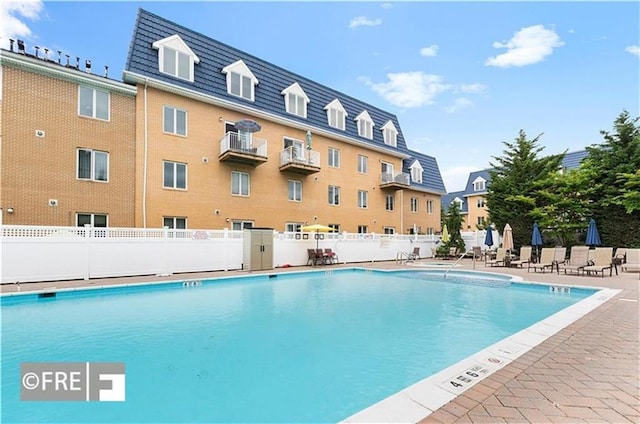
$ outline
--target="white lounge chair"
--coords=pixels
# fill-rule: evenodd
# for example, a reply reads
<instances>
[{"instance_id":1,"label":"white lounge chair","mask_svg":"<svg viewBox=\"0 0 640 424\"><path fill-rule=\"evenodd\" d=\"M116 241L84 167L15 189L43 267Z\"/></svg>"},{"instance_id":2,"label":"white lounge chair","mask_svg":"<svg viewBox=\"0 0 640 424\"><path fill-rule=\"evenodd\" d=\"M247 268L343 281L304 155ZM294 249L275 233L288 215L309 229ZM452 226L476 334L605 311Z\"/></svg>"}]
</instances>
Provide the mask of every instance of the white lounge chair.
<instances>
[{"instance_id":1,"label":"white lounge chair","mask_svg":"<svg viewBox=\"0 0 640 424\"><path fill-rule=\"evenodd\" d=\"M640 272L640 248L636 248L632 249L626 249L626 262L621 265L621 270L624 272Z\"/></svg>"},{"instance_id":2,"label":"white lounge chair","mask_svg":"<svg viewBox=\"0 0 640 424\"><path fill-rule=\"evenodd\" d=\"M485 262L485 266L489 265L494 266L503 266L505 265L506 253L506 249L502 248L498 248L497 250L495 259L488 260Z\"/></svg>"},{"instance_id":3,"label":"white lounge chair","mask_svg":"<svg viewBox=\"0 0 640 424\"><path fill-rule=\"evenodd\" d=\"M523 267L524 264L528 264L531 260L532 252L532 246L522 246L520 250L520 252L519 259L510 261L510 266L521 267Z\"/></svg>"},{"instance_id":4,"label":"white lounge chair","mask_svg":"<svg viewBox=\"0 0 640 424\"><path fill-rule=\"evenodd\" d=\"M583 276L585 272L589 276L592 272L596 274L600 273L602 278L604 275L604 271L608 268L610 272L610 276L612 275L613 265L612 261L613 257L613 247L596 247L595 251L594 260L594 264L582 268Z\"/></svg>"},{"instance_id":5,"label":"white lounge chair","mask_svg":"<svg viewBox=\"0 0 640 424\"><path fill-rule=\"evenodd\" d=\"M532 268L536 273L538 269L544 273L548 269L553 271L555 255L555 248L542 248L540 258L540 262L536 263L528 263L528 273Z\"/></svg>"},{"instance_id":6,"label":"white lounge chair","mask_svg":"<svg viewBox=\"0 0 640 424\"><path fill-rule=\"evenodd\" d=\"M557 267L558 274L561 269L562 269L566 275L568 270L570 273L574 272L580 274L582 268L588 265L589 246L572 246L570 252L570 256L569 260Z\"/></svg>"}]
</instances>

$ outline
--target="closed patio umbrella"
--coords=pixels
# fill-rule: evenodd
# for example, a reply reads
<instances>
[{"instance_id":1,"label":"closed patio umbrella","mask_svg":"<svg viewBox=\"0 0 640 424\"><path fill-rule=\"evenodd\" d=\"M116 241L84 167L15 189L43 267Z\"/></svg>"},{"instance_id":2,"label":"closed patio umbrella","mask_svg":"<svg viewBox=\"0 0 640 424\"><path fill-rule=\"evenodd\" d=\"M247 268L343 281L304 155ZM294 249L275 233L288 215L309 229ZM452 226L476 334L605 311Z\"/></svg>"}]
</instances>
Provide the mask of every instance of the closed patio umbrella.
<instances>
[{"instance_id":1,"label":"closed patio umbrella","mask_svg":"<svg viewBox=\"0 0 640 424\"><path fill-rule=\"evenodd\" d=\"M507 223L504 228L503 233L503 248L508 252L514 248L512 229L510 225Z\"/></svg>"},{"instance_id":2,"label":"closed patio umbrella","mask_svg":"<svg viewBox=\"0 0 640 424\"><path fill-rule=\"evenodd\" d=\"M587 232L585 244L592 247L601 245L601 241L595 220L592 218L590 220Z\"/></svg>"},{"instance_id":3,"label":"closed patio umbrella","mask_svg":"<svg viewBox=\"0 0 640 424\"><path fill-rule=\"evenodd\" d=\"M443 227L441 240L442 240L443 243L447 243L450 239L449 233L448 230L446 223Z\"/></svg>"},{"instance_id":4,"label":"closed patio umbrella","mask_svg":"<svg viewBox=\"0 0 640 424\"><path fill-rule=\"evenodd\" d=\"M486 244L490 250L494 243L493 238L492 229L491 227L487 227L486 234L484 242L485 246Z\"/></svg>"},{"instance_id":5,"label":"closed patio umbrella","mask_svg":"<svg viewBox=\"0 0 640 424\"><path fill-rule=\"evenodd\" d=\"M543 242L541 234L538 223L537 222L533 224L533 230L531 240L531 245L536 248L535 253L535 257L537 261L538 253L538 247L543 245Z\"/></svg>"}]
</instances>

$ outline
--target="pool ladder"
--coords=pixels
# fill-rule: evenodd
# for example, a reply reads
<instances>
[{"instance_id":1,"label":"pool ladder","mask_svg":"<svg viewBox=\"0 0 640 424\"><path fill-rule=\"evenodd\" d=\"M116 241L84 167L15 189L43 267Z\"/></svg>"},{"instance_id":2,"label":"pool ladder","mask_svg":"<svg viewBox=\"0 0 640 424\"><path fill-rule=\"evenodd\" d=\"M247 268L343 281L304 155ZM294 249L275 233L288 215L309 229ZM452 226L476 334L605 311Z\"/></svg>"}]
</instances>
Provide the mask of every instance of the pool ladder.
<instances>
[{"instance_id":1,"label":"pool ladder","mask_svg":"<svg viewBox=\"0 0 640 424\"><path fill-rule=\"evenodd\" d=\"M451 265L448 268L444 273L443 278L447 278L446 277L449 271L459 263L468 253L473 252L473 249L470 249L465 252ZM475 254L473 257L474 265L474 270L475 268Z\"/></svg>"}]
</instances>

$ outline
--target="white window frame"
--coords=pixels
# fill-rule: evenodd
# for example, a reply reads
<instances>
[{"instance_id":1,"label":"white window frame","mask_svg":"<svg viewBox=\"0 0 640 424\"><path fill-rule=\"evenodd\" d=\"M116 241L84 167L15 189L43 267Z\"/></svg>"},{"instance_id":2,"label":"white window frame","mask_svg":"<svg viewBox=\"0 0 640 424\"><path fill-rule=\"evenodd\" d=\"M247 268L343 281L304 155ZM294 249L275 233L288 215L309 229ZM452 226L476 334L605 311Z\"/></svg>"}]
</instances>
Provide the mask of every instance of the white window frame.
<instances>
[{"instance_id":1,"label":"white window frame","mask_svg":"<svg viewBox=\"0 0 640 424\"><path fill-rule=\"evenodd\" d=\"M105 121L110 121L110 92L90 87L79 85L78 88L78 115L83 117ZM98 116L98 103L104 98L99 94L106 95L106 106L107 116ZM89 94L91 98L91 111L89 114L82 106L82 101Z\"/></svg>"},{"instance_id":2,"label":"white window frame","mask_svg":"<svg viewBox=\"0 0 640 424\"><path fill-rule=\"evenodd\" d=\"M343 131L346 129L346 119L347 115L346 111L338 99L334 99L334 100L325 106L324 108L327 112L327 118L329 126Z\"/></svg>"},{"instance_id":3,"label":"white window frame","mask_svg":"<svg viewBox=\"0 0 640 424\"><path fill-rule=\"evenodd\" d=\"M110 158L108 152L101 151L85 148L78 148L76 156L76 179L84 181L91 181L105 183L109 182L109 176ZM91 160L89 172L90 176L88 177L80 177L80 152L89 152L91 156ZM106 175L104 179L97 178L96 157L98 156L102 156L103 154L106 158Z\"/></svg>"},{"instance_id":4,"label":"white window frame","mask_svg":"<svg viewBox=\"0 0 640 424\"><path fill-rule=\"evenodd\" d=\"M187 229L187 218L185 217L169 216L163 216L163 229L166 225L169 229ZM178 221L180 221L184 223L184 227L178 227ZM167 225L167 220L171 220L171 225Z\"/></svg>"},{"instance_id":5,"label":"white window frame","mask_svg":"<svg viewBox=\"0 0 640 424\"><path fill-rule=\"evenodd\" d=\"M368 207L368 191L364 190L358 190L358 200L357 204L358 208L365 209L369 208Z\"/></svg>"},{"instance_id":6,"label":"white window frame","mask_svg":"<svg viewBox=\"0 0 640 424\"><path fill-rule=\"evenodd\" d=\"M255 225L255 221L249 220L244 220L239 219L235 220L231 220L231 229L235 231L241 231L247 228L253 228ZM241 228L234 228L236 227L240 226L239 227Z\"/></svg>"},{"instance_id":7,"label":"white window frame","mask_svg":"<svg viewBox=\"0 0 640 424\"><path fill-rule=\"evenodd\" d=\"M294 159L299 160L305 160L305 143L300 140L285 136L283 139L283 145L285 150L290 147L294 147L293 148Z\"/></svg>"},{"instance_id":8,"label":"white window frame","mask_svg":"<svg viewBox=\"0 0 640 424\"><path fill-rule=\"evenodd\" d=\"M411 197L410 200L410 211L413 213L417 213L418 211L418 198L416 197Z\"/></svg>"},{"instance_id":9,"label":"white window frame","mask_svg":"<svg viewBox=\"0 0 640 424\"><path fill-rule=\"evenodd\" d=\"M80 216L90 216L90 221L91 221L90 225L92 228L105 228L109 226L108 224L108 220L109 218L108 214L102 213L88 213L78 212L77 214L76 212L76 216L75 223L76 221L76 226L80 226L79 221ZM103 227L102 226L98 227L95 226L95 220L96 216L105 217L105 226Z\"/></svg>"},{"instance_id":10,"label":"white window frame","mask_svg":"<svg viewBox=\"0 0 640 424\"><path fill-rule=\"evenodd\" d=\"M187 164L183 163L165 160L163 163L163 188L168 189L183 190L187 190L188 172L187 168ZM173 185L169 186L165 185L166 181L166 174L165 176L166 168L166 164L173 164ZM184 187L178 187L178 170L184 168Z\"/></svg>"},{"instance_id":11,"label":"white window frame","mask_svg":"<svg viewBox=\"0 0 640 424\"><path fill-rule=\"evenodd\" d=\"M383 139L385 144L393 147L397 147L397 138L398 132L395 126L390 119L385 125L380 128L383 134Z\"/></svg>"},{"instance_id":12,"label":"white window frame","mask_svg":"<svg viewBox=\"0 0 640 424\"><path fill-rule=\"evenodd\" d=\"M182 39L179 35L176 34L156 41L152 45L153 49L158 50L158 69L160 73L174 77L185 81L194 82L194 72L195 64L199 64L200 60L197 56ZM173 69L168 69L166 59L169 55L173 56ZM188 71L186 75L182 72L181 63L188 66Z\"/></svg>"},{"instance_id":13,"label":"white window frame","mask_svg":"<svg viewBox=\"0 0 640 424\"><path fill-rule=\"evenodd\" d=\"M336 223L331 224L331 223L327 225L328 227L332 228L332 231L330 232L339 233L340 231L340 224L334 224Z\"/></svg>"},{"instance_id":14,"label":"white window frame","mask_svg":"<svg viewBox=\"0 0 640 424\"><path fill-rule=\"evenodd\" d=\"M227 86L227 93L230 95L254 102L255 100L255 86L259 83L257 79L254 75L242 60L238 60L222 69L222 73L226 74ZM239 79L239 85L238 92L234 92L233 87L233 81L237 76Z\"/></svg>"},{"instance_id":15,"label":"white window frame","mask_svg":"<svg viewBox=\"0 0 640 424\"><path fill-rule=\"evenodd\" d=\"M388 235L392 235L395 234L395 227L389 226L384 226L383 229L384 234Z\"/></svg>"},{"instance_id":16,"label":"white window frame","mask_svg":"<svg viewBox=\"0 0 640 424\"><path fill-rule=\"evenodd\" d=\"M477 208L484 208L486 205L485 199L481 197L477 199Z\"/></svg>"},{"instance_id":17,"label":"white window frame","mask_svg":"<svg viewBox=\"0 0 640 424\"><path fill-rule=\"evenodd\" d=\"M362 174L367 174L368 172L368 157L363 155L358 155L358 172Z\"/></svg>"},{"instance_id":18,"label":"white window frame","mask_svg":"<svg viewBox=\"0 0 640 424\"><path fill-rule=\"evenodd\" d=\"M340 168L340 150L329 146L328 151L328 166L334 168Z\"/></svg>"},{"instance_id":19,"label":"white window frame","mask_svg":"<svg viewBox=\"0 0 640 424\"><path fill-rule=\"evenodd\" d=\"M357 229L357 233L360 234L364 234L368 233L368 226L366 225L358 225Z\"/></svg>"},{"instance_id":20,"label":"white window frame","mask_svg":"<svg viewBox=\"0 0 640 424\"><path fill-rule=\"evenodd\" d=\"M473 190L476 191L482 191L486 190L486 180L480 177L478 177L473 183Z\"/></svg>"},{"instance_id":21,"label":"white window frame","mask_svg":"<svg viewBox=\"0 0 640 424\"><path fill-rule=\"evenodd\" d=\"M281 94L284 95L285 107L286 112L303 118L307 118L307 105L310 100L300 85L296 82L281 91Z\"/></svg>"},{"instance_id":22,"label":"white window frame","mask_svg":"<svg viewBox=\"0 0 640 424\"><path fill-rule=\"evenodd\" d=\"M231 176L231 196L250 197L250 174L245 172L237 171L232 171ZM234 188L234 175L237 175L238 179L238 186ZM246 182L246 188L245 185L245 180Z\"/></svg>"},{"instance_id":23,"label":"white window frame","mask_svg":"<svg viewBox=\"0 0 640 424\"><path fill-rule=\"evenodd\" d=\"M186 110L177 108L172 106L164 105L163 108L163 133L186 137L187 136L188 122L188 114ZM178 132L178 116L180 113L184 114L184 133ZM173 119L170 131L167 130L167 122L166 118L169 111L172 111L172 119Z\"/></svg>"},{"instance_id":24,"label":"white window frame","mask_svg":"<svg viewBox=\"0 0 640 424\"><path fill-rule=\"evenodd\" d=\"M364 111L358 115L355 119L357 123L358 132L359 136L369 139L373 139L373 130L375 126L373 121L367 111Z\"/></svg>"},{"instance_id":25,"label":"white window frame","mask_svg":"<svg viewBox=\"0 0 640 424\"><path fill-rule=\"evenodd\" d=\"M334 206L339 206L340 204L340 187L338 186L329 185L328 188L328 204Z\"/></svg>"},{"instance_id":26,"label":"white window frame","mask_svg":"<svg viewBox=\"0 0 640 424\"><path fill-rule=\"evenodd\" d=\"M302 181L296 180L288 180L288 184L287 197L289 201L296 202L302 202ZM292 188L293 190L293 199L292 196Z\"/></svg>"},{"instance_id":27,"label":"white window frame","mask_svg":"<svg viewBox=\"0 0 640 424\"><path fill-rule=\"evenodd\" d=\"M285 223L285 232L301 232L301 228L303 225L303 223L295 222L289 222Z\"/></svg>"},{"instance_id":28,"label":"white window frame","mask_svg":"<svg viewBox=\"0 0 640 424\"><path fill-rule=\"evenodd\" d=\"M385 210L390 212L394 211L395 196L392 194L387 194L385 200Z\"/></svg>"},{"instance_id":29,"label":"white window frame","mask_svg":"<svg viewBox=\"0 0 640 424\"><path fill-rule=\"evenodd\" d=\"M434 208L433 204L433 200L427 200L426 203L426 210L427 214L433 214L433 208Z\"/></svg>"},{"instance_id":30,"label":"white window frame","mask_svg":"<svg viewBox=\"0 0 640 424\"><path fill-rule=\"evenodd\" d=\"M417 160L416 159L410 167L410 172L411 180L416 183L422 183L423 179L423 171L424 171L419 161Z\"/></svg>"}]
</instances>

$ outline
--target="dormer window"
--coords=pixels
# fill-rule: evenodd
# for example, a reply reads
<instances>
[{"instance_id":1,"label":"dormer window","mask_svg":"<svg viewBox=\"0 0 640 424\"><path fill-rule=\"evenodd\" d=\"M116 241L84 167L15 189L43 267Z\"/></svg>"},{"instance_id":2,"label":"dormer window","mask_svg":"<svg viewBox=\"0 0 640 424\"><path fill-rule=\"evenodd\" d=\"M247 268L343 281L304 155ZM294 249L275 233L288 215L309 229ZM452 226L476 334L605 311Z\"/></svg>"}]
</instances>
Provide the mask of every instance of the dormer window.
<instances>
[{"instance_id":1,"label":"dormer window","mask_svg":"<svg viewBox=\"0 0 640 424\"><path fill-rule=\"evenodd\" d=\"M331 127L339 129L345 131L345 120L347 115L346 111L338 99L336 99L328 104L324 108L327 112L328 123Z\"/></svg>"},{"instance_id":2,"label":"dormer window","mask_svg":"<svg viewBox=\"0 0 640 424\"><path fill-rule=\"evenodd\" d=\"M480 177L478 177L473 183L473 190L476 191L484 191L486 188L486 180Z\"/></svg>"},{"instance_id":3,"label":"dormer window","mask_svg":"<svg viewBox=\"0 0 640 424\"><path fill-rule=\"evenodd\" d=\"M411 180L416 183L422 183L423 168L418 160L415 160L409 169L410 169Z\"/></svg>"},{"instance_id":4,"label":"dormer window","mask_svg":"<svg viewBox=\"0 0 640 424\"><path fill-rule=\"evenodd\" d=\"M367 111L364 111L358 115L355 119L357 123L358 130L358 134L362 137L369 139L373 139L373 129L374 125L373 121Z\"/></svg>"},{"instance_id":5,"label":"dormer window","mask_svg":"<svg viewBox=\"0 0 640 424\"><path fill-rule=\"evenodd\" d=\"M179 35L174 35L157 41L152 44L153 48L159 51L158 56L159 72L192 82L194 81L194 65L200 61L196 54L192 51Z\"/></svg>"},{"instance_id":6,"label":"dormer window","mask_svg":"<svg viewBox=\"0 0 640 424\"><path fill-rule=\"evenodd\" d=\"M397 145L397 130L395 126L392 121L388 121L381 129L383 133L384 143L391 146L396 147Z\"/></svg>"},{"instance_id":7,"label":"dormer window","mask_svg":"<svg viewBox=\"0 0 640 424\"><path fill-rule=\"evenodd\" d=\"M281 94L285 96L285 107L287 112L301 117L306 118L307 114L307 104L309 103L309 99L302 88L297 82L282 90Z\"/></svg>"},{"instance_id":8,"label":"dormer window","mask_svg":"<svg viewBox=\"0 0 640 424\"><path fill-rule=\"evenodd\" d=\"M222 69L222 73L226 74L227 80L227 93L251 101L255 101L255 87L258 83L258 80L242 60L238 60Z\"/></svg>"},{"instance_id":9,"label":"dormer window","mask_svg":"<svg viewBox=\"0 0 640 424\"><path fill-rule=\"evenodd\" d=\"M457 197L451 202L454 203L455 203L460 210L462 210L463 204L463 200Z\"/></svg>"}]
</instances>

